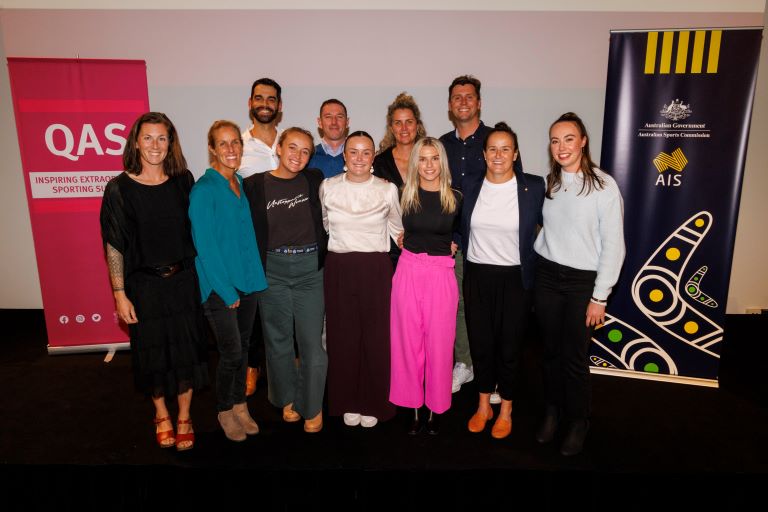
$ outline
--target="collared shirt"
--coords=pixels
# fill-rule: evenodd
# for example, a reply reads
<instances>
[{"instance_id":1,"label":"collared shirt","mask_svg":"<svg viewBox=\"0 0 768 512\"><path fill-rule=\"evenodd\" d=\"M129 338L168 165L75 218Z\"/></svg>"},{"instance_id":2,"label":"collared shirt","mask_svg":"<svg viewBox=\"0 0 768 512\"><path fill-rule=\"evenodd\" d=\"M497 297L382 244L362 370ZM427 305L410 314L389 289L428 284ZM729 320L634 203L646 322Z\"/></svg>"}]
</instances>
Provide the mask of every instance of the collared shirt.
<instances>
[{"instance_id":1,"label":"collared shirt","mask_svg":"<svg viewBox=\"0 0 768 512\"><path fill-rule=\"evenodd\" d=\"M198 275L202 302L207 300L211 292L215 291L228 306L239 300L239 292L250 293L266 289L267 283L260 258L248 201L243 191L242 178L236 175L240 190L239 199L231 190L228 180L215 170L209 168L193 187L190 196L189 216L191 223L193 240L198 253L195 262Z\"/></svg>"},{"instance_id":2,"label":"collared shirt","mask_svg":"<svg viewBox=\"0 0 768 512\"><path fill-rule=\"evenodd\" d=\"M321 138L320 144L316 145L314 154L308 165L309 168L313 168L320 169L325 177L328 178L338 175L344 171L344 158L343 153L344 147L343 143L338 149L334 150Z\"/></svg>"},{"instance_id":3,"label":"collared shirt","mask_svg":"<svg viewBox=\"0 0 768 512\"><path fill-rule=\"evenodd\" d=\"M321 146L324 152L328 155L334 157L338 156L342 154L344 150L344 142L338 148L334 149L323 139L320 139L320 143L319 146Z\"/></svg>"},{"instance_id":4,"label":"collared shirt","mask_svg":"<svg viewBox=\"0 0 768 512\"><path fill-rule=\"evenodd\" d=\"M243 154L238 174L244 178L257 173L261 173L276 169L278 166L279 160L276 151L280 135L283 131L278 129L273 145L270 147L261 140L255 137L251 134L252 124L247 131L242 132L243 144Z\"/></svg>"},{"instance_id":5,"label":"collared shirt","mask_svg":"<svg viewBox=\"0 0 768 512\"><path fill-rule=\"evenodd\" d=\"M476 131L465 139L459 139L458 130L453 130L441 136L440 140L445 147L447 155L452 178L452 187L461 191L464 179L470 180L479 179L486 173L486 165L483 153L483 147L484 141L490 129L481 121Z\"/></svg>"},{"instance_id":6,"label":"collared shirt","mask_svg":"<svg viewBox=\"0 0 768 512\"><path fill-rule=\"evenodd\" d=\"M465 180L480 180L486 174L486 164L483 152L485 140L492 128L485 125L481 120L478 128L474 133L463 140L459 138L457 129L449 132L440 137L440 141L444 144L446 150L452 178L451 186L460 191ZM513 166L515 173L522 173L523 169L521 153L518 147L518 157L515 161Z\"/></svg>"}]
</instances>

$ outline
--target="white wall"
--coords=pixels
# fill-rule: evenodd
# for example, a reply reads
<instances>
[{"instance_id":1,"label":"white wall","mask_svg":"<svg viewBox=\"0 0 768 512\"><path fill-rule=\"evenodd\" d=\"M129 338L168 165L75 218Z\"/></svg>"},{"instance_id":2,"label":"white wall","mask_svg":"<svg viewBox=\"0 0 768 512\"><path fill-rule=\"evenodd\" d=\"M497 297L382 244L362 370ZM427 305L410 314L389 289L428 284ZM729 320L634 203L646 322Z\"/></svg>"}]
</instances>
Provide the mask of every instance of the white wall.
<instances>
[{"instance_id":1,"label":"white wall","mask_svg":"<svg viewBox=\"0 0 768 512\"><path fill-rule=\"evenodd\" d=\"M768 218L768 201L765 196L768 191L768 103L768 42L764 31L761 49L758 81L750 132L750 136L735 244L735 248L727 307L727 313L744 313L747 308L759 307L768 309L768 228L765 223ZM768 11L763 17L763 26L768 26Z\"/></svg>"},{"instance_id":2,"label":"white wall","mask_svg":"<svg viewBox=\"0 0 768 512\"><path fill-rule=\"evenodd\" d=\"M402 89L411 92L419 103L430 134L439 135L451 128L446 113L447 86L455 75L473 73L483 81L483 118L487 124L506 119L518 132L525 170L543 174L546 167L546 131L550 121L568 109L582 114L591 132L595 156L600 153L609 29L762 25L764 2L643 2L645 12L617 12L615 2L595 1L578 4L597 11L547 11L345 10L346 1L334 0L326 10L192 10L205 2L166 2L188 6L186 10L143 10L149 2L133 1L131 10L119 10L128 2L109 1L110 10L49 10L52 2L24 0L24 4L42 9L0 9L0 56L146 59L151 108L167 112L177 126L192 170L199 174L206 165L205 135L212 120L226 117L244 125L247 121L246 102L252 80L271 75L284 86L284 126L298 125L313 129L320 101L333 96L347 102L353 129L367 129L377 138L383 134L385 107ZM0 308L42 308L6 72L1 74L0 146L4 156L0 171L5 186L0 191ZM768 271L756 263L768 257L768 245L758 224L766 207L755 194L766 189L765 145L751 144L748 162L728 311L741 313L746 305L767 305ZM756 121L761 107L764 126L767 89L763 78L758 94ZM68 7L90 7L91 1L66 1ZM302 7L302 1L283 1L281 7ZM498 2L480 2L478 9L496 6ZM238 7L242 2L226 0L223 6ZM434 2L406 3L410 6L432 6ZM563 3L528 3L541 8ZM667 12L672 7L700 12ZM3 6L14 7L22 2L4 1Z\"/></svg>"}]
</instances>

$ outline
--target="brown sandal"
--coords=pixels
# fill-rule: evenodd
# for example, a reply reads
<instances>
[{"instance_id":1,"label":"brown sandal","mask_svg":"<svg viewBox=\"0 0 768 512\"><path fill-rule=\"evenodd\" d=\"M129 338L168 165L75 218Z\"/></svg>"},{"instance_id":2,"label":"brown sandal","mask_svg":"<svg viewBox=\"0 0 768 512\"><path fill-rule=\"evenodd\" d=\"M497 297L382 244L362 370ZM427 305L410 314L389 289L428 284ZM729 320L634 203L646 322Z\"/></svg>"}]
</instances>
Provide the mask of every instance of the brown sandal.
<instances>
[{"instance_id":1,"label":"brown sandal","mask_svg":"<svg viewBox=\"0 0 768 512\"><path fill-rule=\"evenodd\" d=\"M177 451L185 451L194 448L194 431L185 433L178 432L178 426L183 424L187 424L192 426L192 419L183 420L178 418L177 423L176 446ZM191 443L187 446L182 447L179 443L184 443L187 442Z\"/></svg>"},{"instance_id":2,"label":"brown sandal","mask_svg":"<svg viewBox=\"0 0 768 512\"><path fill-rule=\"evenodd\" d=\"M158 445L162 448L171 448L175 446L176 442L176 437L173 428L169 430L156 432L156 438ZM154 418L154 423L156 426L166 421L171 421L170 417L167 416L162 418ZM165 441L169 440L170 438L171 442L166 444Z\"/></svg>"}]
</instances>

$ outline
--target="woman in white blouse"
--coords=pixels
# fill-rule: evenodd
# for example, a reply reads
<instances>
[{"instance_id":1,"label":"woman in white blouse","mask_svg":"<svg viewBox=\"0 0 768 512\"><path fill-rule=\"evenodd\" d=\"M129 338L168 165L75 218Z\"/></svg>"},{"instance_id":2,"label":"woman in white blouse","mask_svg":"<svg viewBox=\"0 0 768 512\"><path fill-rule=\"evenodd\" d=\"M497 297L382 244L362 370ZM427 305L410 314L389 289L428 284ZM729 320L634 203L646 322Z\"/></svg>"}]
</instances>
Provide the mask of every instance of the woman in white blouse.
<instances>
[{"instance_id":1,"label":"woman in white blouse","mask_svg":"<svg viewBox=\"0 0 768 512\"><path fill-rule=\"evenodd\" d=\"M373 139L365 131L356 131L348 136L344 148L345 172L323 182L320 191L324 225L329 234L328 253L325 264L326 335L328 358L328 406L331 417L343 415L346 426L373 427L379 421L390 419L395 414L395 407L388 401L390 382L390 302L392 267L388 253L391 238L395 240L403 230L397 189L394 185L372 175L372 166L375 150Z\"/></svg>"}]
</instances>

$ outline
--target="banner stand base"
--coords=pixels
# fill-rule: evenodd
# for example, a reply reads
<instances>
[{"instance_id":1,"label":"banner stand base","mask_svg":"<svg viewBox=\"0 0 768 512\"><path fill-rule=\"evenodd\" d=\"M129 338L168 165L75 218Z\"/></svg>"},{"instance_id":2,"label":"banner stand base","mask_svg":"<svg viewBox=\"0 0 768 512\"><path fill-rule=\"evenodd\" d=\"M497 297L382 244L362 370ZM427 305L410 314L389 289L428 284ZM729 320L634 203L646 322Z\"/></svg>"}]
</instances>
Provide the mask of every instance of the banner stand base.
<instances>
[{"instance_id":1,"label":"banner stand base","mask_svg":"<svg viewBox=\"0 0 768 512\"><path fill-rule=\"evenodd\" d=\"M608 368L602 368L590 367L590 372L593 374L605 375L628 378L657 381L680 384L686 384L704 387L719 388L719 381L715 380L689 377L672 375L652 374L641 372Z\"/></svg>"},{"instance_id":2,"label":"banner stand base","mask_svg":"<svg viewBox=\"0 0 768 512\"><path fill-rule=\"evenodd\" d=\"M74 346L69 346L53 347L48 345L47 350L49 355L56 355L82 353L103 352L113 352L117 350L130 350L130 342L121 342L123 343L102 344L98 344Z\"/></svg>"}]
</instances>

